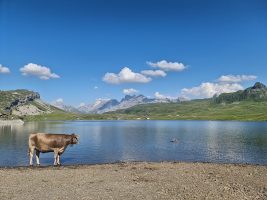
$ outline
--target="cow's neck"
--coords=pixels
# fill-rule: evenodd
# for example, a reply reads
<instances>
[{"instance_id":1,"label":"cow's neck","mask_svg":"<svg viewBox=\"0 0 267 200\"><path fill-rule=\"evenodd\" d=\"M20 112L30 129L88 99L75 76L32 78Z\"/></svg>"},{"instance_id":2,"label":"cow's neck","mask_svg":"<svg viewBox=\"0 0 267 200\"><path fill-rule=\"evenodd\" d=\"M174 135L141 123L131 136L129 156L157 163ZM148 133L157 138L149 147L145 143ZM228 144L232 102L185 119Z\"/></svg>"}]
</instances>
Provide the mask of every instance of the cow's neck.
<instances>
[{"instance_id":1,"label":"cow's neck","mask_svg":"<svg viewBox=\"0 0 267 200\"><path fill-rule=\"evenodd\" d=\"M66 141L67 146L68 145L72 144L72 137L70 135Z\"/></svg>"}]
</instances>

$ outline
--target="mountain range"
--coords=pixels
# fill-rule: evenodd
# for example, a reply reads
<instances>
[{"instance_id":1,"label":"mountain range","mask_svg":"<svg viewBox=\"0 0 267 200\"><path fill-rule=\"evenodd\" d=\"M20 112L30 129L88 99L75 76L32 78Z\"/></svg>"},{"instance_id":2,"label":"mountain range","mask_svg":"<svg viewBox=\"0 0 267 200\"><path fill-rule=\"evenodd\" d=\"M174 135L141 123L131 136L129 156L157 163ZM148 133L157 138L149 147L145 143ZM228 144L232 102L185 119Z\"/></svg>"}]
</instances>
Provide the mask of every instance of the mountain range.
<instances>
[{"instance_id":1,"label":"mountain range","mask_svg":"<svg viewBox=\"0 0 267 200\"><path fill-rule=\"evenodd\" d=\"M53 105L65 111L70 112L76 113L97 114L101 114L113 111L121 110L130 108L134 106L141 105L157 103L176 103L186 101L185 99L179 98L175 99L165 98L149 98L143 95L127 95L119 101L115 99L97 99L94 103L90 104L83 105L78 107L74 107L69 105L64 105L63 102L58 103L54 103ZM253 100L258 101L263 99L267 99L267 89L265 85L261 83L257 82L255 85L244 90L242 90L232 93L224 93L214 97L213 100L216 103L232 103L236 101L249 100Z\"/></svg>"},{"instance_id":2,"label":"mountain range","mask_svg":"<svg viewBox=\"0 0 267 200\"><path fill-rule=\"evenodd\" d=\"M108 114L121 117L119 119L148 119L161 120L165 119L178 120L230 120L253 121L267 121L267 87L263 84L258 82L253 86L236 92L230 93L223 93L219 95L212 98L202 99L196 99L188 101L177 103L161 103L147 104L137 105L130 108L119 110L113 112L109 112Z\"/></svg>"},{"instance_id":3,"label":"mountain range","mask_svg":"<svg viewBox=\"0 0 267 200\"><path fill-rule=\"evenodd\" d=\"M251 87L232 93L224 93L211 98L186 101L183 99L160 99L148 98L143 95L127 95L119 101L115 99L98 99L94 104L83 105L76 108L71 106L64 105L63 101L58 101L57 104L51 105L41 100L39 93L22 89L18 90L0 91L0 119L9 119L40 120L71 120L84 119L86 120L99 119L183 119L228 120L261 120L266 121L267 117L267 88L264 84L257 82Z\"/></svg>"},{"instance_id":4,"label":"mountain range","mask_svg":"<svg viewBox=\"0 0 267 200\"><path fill-rule=\"evenodd\" d=\"M77 113L96 114L100 114L112 111L120 110L121 109L125 109L138 105L142 104L159 103L176 103L182 101L182 99L177 99L161 98L163 99L151 98L146 97L143 95L127 95L119 101L115 99L98 99L94 102L95 103L82 105L78 107L77 108L69 105L64 105L63 102L59 102L53 103L53 105L63 110L70 112Z\"/></svg>"}]
</instances>

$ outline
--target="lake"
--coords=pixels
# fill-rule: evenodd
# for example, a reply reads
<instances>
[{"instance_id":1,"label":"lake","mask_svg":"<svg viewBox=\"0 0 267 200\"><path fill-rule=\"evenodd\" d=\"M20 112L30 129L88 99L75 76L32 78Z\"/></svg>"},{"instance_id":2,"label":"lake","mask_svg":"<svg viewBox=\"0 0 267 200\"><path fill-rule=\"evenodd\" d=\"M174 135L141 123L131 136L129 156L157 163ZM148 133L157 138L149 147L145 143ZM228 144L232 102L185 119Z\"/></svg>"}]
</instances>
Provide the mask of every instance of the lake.
<instances>
[{"instance_id":1,"label":"lake","mask_svg":"<svg viewBox=\"0 0 267 200\"><path fill-rule=\"evenodd\" d=\"M227 163L245 163L267 165L267 122L245 122L223 121L153 121L148 120L144 121L57 121L35 122L28 122L21 126L0 126L0 166L24 166L28 165L28 137L30 133L38 132L57 133L75 133L80 135L80 144L69 146L62 156L61 161L62 165L108 163L130 161L179 161L202 162ZM53 165L53 153L40 154L41 165ZM169 142L174 138L178 140L178 143Z\"/></svg>"}]
</instances>

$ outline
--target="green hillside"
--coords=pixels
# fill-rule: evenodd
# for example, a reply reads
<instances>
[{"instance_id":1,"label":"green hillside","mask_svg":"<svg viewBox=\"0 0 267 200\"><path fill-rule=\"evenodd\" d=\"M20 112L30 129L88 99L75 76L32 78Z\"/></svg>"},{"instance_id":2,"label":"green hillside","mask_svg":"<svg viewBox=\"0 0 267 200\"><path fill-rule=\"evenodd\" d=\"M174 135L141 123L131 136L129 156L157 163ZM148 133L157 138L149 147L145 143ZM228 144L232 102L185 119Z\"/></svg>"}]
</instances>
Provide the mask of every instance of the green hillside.
<instances>
[{"instance_id":1,"label":"green hillside","mask_svg":"<svg viewBox=\"0 0 267 200\"><path fill-rule=\"evenodd\" d=\"M176 103L154 104L148 104L140 105L127 109L110 113L113 114L117 114L121 118L136 119L138 118L143 119L149 118L150 119L172 119L199 120L228 120L261 121L267 121L267 101L258 102L252 101L246 101L236 102L228 104L218 104L214 103L212 99L206 99L204 100L194 100L186 102Z\"/></svg>"},{"instance_id":2,"label":"green hillside","mask_svg":"<svg viewBox=\"0 0 267 200\"><path fill-rule=\"evenodd\" d=\"M26 90L0 91L0 118L10 119L11 118L20 118L26 121L45 120L102 120L135 119L180 120L230 120L253 121L267 121L267 90L266 86L260 83L256 83L255 85L244 90L231 93L227 93L208 99L194 100L176 103L154 103L138 105L127 109L101 114L77 114L64 111L41 101L38 93L33 92Z\"/></svg>"},{"instance_id":3,"label":"green hillside","mask_svg":"<svg viewBox=\"0 0 267 200\"><path fill-rule=\"evenodd\" d=\"M123 110L112 112L112 114L120 115L121 118L160 119L175 119L210 120L229 120L260 121L267 121L267 89L265 85L261 83L257 83L252 87L243 90L232 93L225 93L218 96L210 99L194 100L185 102L175 103L148 104L140 105Z\"/></svg>"},{"instance_id":4,"label":"green hillside","mask_svg":"<svg viewBox=\"0 0 267 200\"><path fill-rule=\"evenodd\" d=\"M264 84L257 82L255 85L244 90L242 90L232 93L225 93L221 94L213 99L215 103L230 103L242 101L246 100L257 101L267 101L267 88Z\"/></svg>"}]
</instances>

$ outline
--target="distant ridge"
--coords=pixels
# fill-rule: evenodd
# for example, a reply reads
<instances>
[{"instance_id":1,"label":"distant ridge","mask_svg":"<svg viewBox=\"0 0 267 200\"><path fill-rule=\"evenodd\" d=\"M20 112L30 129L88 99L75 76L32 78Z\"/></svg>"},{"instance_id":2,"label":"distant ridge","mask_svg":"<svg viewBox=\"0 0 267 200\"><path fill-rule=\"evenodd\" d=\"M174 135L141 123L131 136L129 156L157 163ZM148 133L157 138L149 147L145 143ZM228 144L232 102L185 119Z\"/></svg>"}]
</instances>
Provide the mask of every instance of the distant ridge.
<instances>
[{"instance_id":1,"label":"distant ridge","mask_svg":"<svg viewBox=\"0 0 267 200\"><path fill-rule=\"evenodd\" d=\"M257 82L254 84L255 85L244 90L242 90L232 93L225 93L221 94L217 97L214 97L213 100L216 103L230 103L242 101L246 100L261 101L267 100L267 88L263 83Z\"/></svg>"},{"instance_id":2,"label":"distant ridge","mask_svg":"<svg viewBox=\"0 0 267 200\"><path fill-rule=\"evenodd\" d=\"M163 98L164 99L149 98L143 95L127 95L119 101L115 99L97 99L95 103L87 105L84 105L77 108L81 113L91 113L100 114L112 111L129 108L138 105L142 104L161 103L166 103L177 102L181 101L179 99L175 99Z\"/></svg>"},{"instance_id":3,"label":"distant ridge","mask_svg":"<svg viewBox=\"0 0 267 200\"><path fill-rule=\"evenodd\" d=\"M229 120L252 121L267 121L267 89L265 85L261 83L257 82L255 85L244 90L242 90L232 93L225 93L220 95L216 97L205 99L198 99L187 101L181 101L178 103L163 103L145 104L137 105L132 107L111 112L107 113L116 116L120 116L120 118L133 119L156 119L160 120L164 119L181 120Z\"/></svg>"},{"instance_id":4,"label":"distant ridge","mask_svg":"<svg viewBox=\"0 0 267 200\"><path fill-rule=\"evenodd\" d=\"M198 99L187 101L176 99L156 99L148 98L143 95L126 96L119 101L112 99L98 99L94 104L88 105L84 105L78 109L84 108L85 112L75 110L76 113L73 112L73 108L64 105L59 105L62 109L57 108L41 100L39 93L27 90L22 90L0 91L0 120L17 119L22 119L27 121L36 120L72 120L83 119L88 120L95 119L99 120L114 119L129 119L133 120L148 119L157 119L162 120L166 119L179 120L231 120L254 121L267 121L267 89L264 84L257 82L252 87L232 93L225 93L213 98L205 99ZM66 108L68 112L61 110Z\"/></svg>"}]
</instances>

